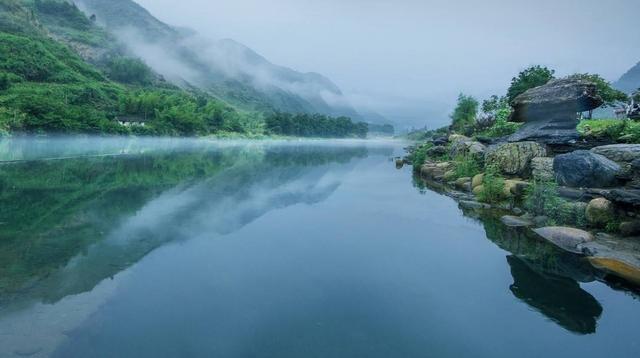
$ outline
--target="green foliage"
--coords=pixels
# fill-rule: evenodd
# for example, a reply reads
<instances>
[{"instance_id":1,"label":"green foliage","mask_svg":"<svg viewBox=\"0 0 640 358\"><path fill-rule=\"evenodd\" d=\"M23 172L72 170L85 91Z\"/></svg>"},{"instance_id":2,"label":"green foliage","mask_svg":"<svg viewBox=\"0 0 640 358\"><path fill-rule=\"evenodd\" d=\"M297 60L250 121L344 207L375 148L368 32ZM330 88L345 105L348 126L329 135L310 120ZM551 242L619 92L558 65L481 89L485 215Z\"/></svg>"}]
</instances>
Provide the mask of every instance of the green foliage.
<instances>
[{"instance_id":1,"label":"green foliage","mask_svg":"<svg viewBox=\"0 0 640 358\"><path fill-rule=\"evenodd\" d=\"M580 227L585 227L587 223L584 205L577 205L576 203L568 201L560 197L558 191L558 187L555 181L534 181L529 187L525 195L524 204L525 209L531 214L537 216L545 216L549 218L549 224L558 225L572 225Z\"/></svg>"},{"instance_id":2,"label":"green foliage","mask_svg":"<svg viewBox=\"0 0 640 358\"><path fill-rule=\"evenodd\" d=\"M139 85L148 85L152 84L154 77L152 70L141 60L134 58L117 57L111 60L107 65L107 74L109 78L115 81L128 84Z\"/></svg>"},{"instance_id":3,"label":"green foliage","mask_svg":"<svg viewBox=\"0 0 640 358\"><path fill-rule=\"evenodd\" d=\"M537 216L543 215L546 216L555 212L559 208L562 201L558 194L558 188L555 181L535 181L527 190L524 203L525 209L530 213Z\"/></svg>"},{"instance_id":4,"label":"green foliage","mask_svg":"<svg viewBox=\"0 0 640 358\"><path fill-rule=\"evenodd\" d=\"M520 123L509 122L508 120L511 114L511 108L503 103L502 107L496 110L495 121L493 125L487 129L478 134L478 136L492 138L497 138L506 136L510 135L514 133L519 129L522 124Z\"/></svg>"},{"instance_id":5,"label":"green foliage","mask_svg":"<svg viewBox=\"0 0 640 358\"><path fill-rule=\"evenodd\" d=\"M597 119L595 120L582 120L578 126L578 131L583 137L599 139L607 139L613 141L624 143L640 143L640 123L630 120L608 119Z\"/></svg>"},{"instance_id":6,"label":"green foliage","mask_svg":"<svg viewBox=\"0 0 640 358\"><path fill-rule=\"evenodd\" d=\"M504 188L505 186L505 180L500 174L499 170L492 166L488 166L485 171L483 182L483 189L478 196L478 200L485 203L497 203L502 202L505 198Z\"/></svg>"},{"instance_id":7,"label":"green foliage","mask_svg":"<svg viewBox=\"0 0 640 358\"><path fill-rule=\"evenodd\" d=\"M22 113L17 110L10 110L4 107L0 107L0 137L9 135L12 132L16 131L21 130L26 117L24 113Z\"/></svg>"},{"instance_id":8,"label":"green foliage","mask_svg":"<svg viewBox=\"0 0 640 358\"><path fill-rule=\"evenodd\" d=\"M8 75L6 74L0 74L0 91L4 91L9 89L11 85L11 80L10 80Z\"/></svg>"},{"instance_id":9,"label":"green foliage","mask_svg":"<svg viewBox=\"0 0 640 358\"><path fill-rule=\"evenodd\" d=\"M455 131L466 134L473 131L473 127L478 111L479 102L471 96L460 94L458 100L456 107L451 117L452 121L452 126Z\"/></svg>"},{"instance_id":10,"label":"green foliage","mask_svg":"<svg viewBox=\"0 0 640 358\"><path fill-rule=\"evenodd\" d=\"M529 89L541 86L547 83L554 78L555 71L543 66L536 65L528 68L520 72L517 77L513 78L507 93L507 98L510 103L519 95L525 92Z\"/></svg>"},{"instance_id":11,"label":"green foliage","mask_svg":"<svg viewBox=\"0 0 640 358\"><path fill-rule=\"evenodd\" d=\"M119 113L123 115L136 116L148 121L146 130L158 135L203 135L222 131L235 132L248 132L251 121L231 107L211 97L204 95L195 96L179 90L143 90L135 92L130 92L122 95L119 100Z\"/></svg>"},{"instance_id":12,"label":"green foliage","mask_svg":"<svg viewBox=\"0 0 640 358\"><path fill-rule=\"evenodd\" d=\"M482 168L476 160L469 155L465 156L459 156L453 161L454 167L455 178L473 177L478 174L482 173Z\"/></svg>"},{"instance_id":13,"label":"green foliage","mask_svg":"<svg viewBox=\"0 0 640 358\"><path fill-rule=\"evenodd\" d=\"M433 143L427 143L417 147L412 151L408 157L408 159L412 164L414 170L419 170L420 168L425 162L428 156L427 153L428 150L433 147Z\"/></svg>"},{"instance_id":14,"label":"green foliage","mask_svg":"<svg viewBox=\"0 0 640 358\"><path fill-rule=\"evenodd\" d=\"M54 0L35 0L34 4L37 11L43 17L55 18L58 26L64 26L80 30L87 30L92 26L92 22L79 10L75 4L66 1Z\"/></svg>"},{"instance_id":15,"label":"green foliage","mask_svg":"<svg viewBox=\"0 0 640 358\"><path fill-rule=\"evenodd\" d=\"M265 120L266 128L270 133L280 135L306 137L344 138L351 137L365 138L368 132L368 125L365 123L354 123L350 118L344 117L335 118L319 114L293 114L278 112L267 116Z\"/></svg>"},{"instance_id":16,"label":"green foliage","mask_svg":"<svg viewBox=\"0 0 640 358\"><path fill-rule=\"evenodd\" d=\"M0 56L0 71L14 74L23 80L37 82L76 83L84 81L103 81L104 77L96 70L84 62L68 48L50 39L31 38L4 33L0 33L0 53L11 54L10 56Z\"/></svg>"},{"instance_id":17,"label":"green foliage","mask_svg":"<svg viewBox=\"0 0 640 358\"><path fill-rule=\"evenodd\" d=\"M592 74L584 73L582 74L576 74L569 76L569 78L585 80L594 83L596 86L597 91L604 101L604 106L610 107L614 106L620 102L626 102L628 98L627 94L612 87L610 82L607 81L597 74Z\"/></svg>"},{"instance_id":18,"label":"green foliage","mask_svg":"<svg viewBox=\"0 0 640 358\"><path fill-rule=\"evenodd\" d=\"M448 136L449 131L449 127L445 126L437 129L431 130L426 129L419 130L415 130L407 134L407 139L417 141L424 141L435 138L444 136Z\"/></svg>"},{"instance_id":19,"label":"green foliage","mask_svg":"<svg viewBox=\"0 0 640 358\"><path fill-rule=\"evenodd\" d=\"M491 114L495 114L500 110L504 108L509 106L507 98L503 96L499 97L493 94L489 99L483 101L481 109L484 113Z\"/></svg>"}]
</instances>

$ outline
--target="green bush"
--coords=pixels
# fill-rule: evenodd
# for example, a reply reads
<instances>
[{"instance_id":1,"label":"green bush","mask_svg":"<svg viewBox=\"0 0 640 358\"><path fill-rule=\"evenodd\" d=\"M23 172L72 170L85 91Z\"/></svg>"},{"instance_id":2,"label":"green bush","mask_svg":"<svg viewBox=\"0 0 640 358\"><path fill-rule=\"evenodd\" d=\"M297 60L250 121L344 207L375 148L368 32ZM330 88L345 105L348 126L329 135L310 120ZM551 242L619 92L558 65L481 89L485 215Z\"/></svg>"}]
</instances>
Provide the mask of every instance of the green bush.
<instances>
[{"instance_id":1,"label":"green bush","mask_svg":"<svg viewBox=\"0 0 640 358\"><path fill-rule=\"evenodd\" d=\"M497 110L496 115L495 123L490 127L484 131L478 134L478 136L493 138L497 138L506 136L510 135L514 133L519 129L522 124L520 123L509 122L508 120L511 113L511 108L507 106L503 106L503 107Z\"/></svg>"},{"instance_id":2,"label":"green bush","mask_svg":"<svg viewBox=\"0 0 640 358\"><path fill-rule=\"evenodd\" d=\"M457 157L454 161L454 168L455 178L472 177L482 172L482 169L478 162L469 155L465 156L461 156Z\"/></svg>"},{"instance_id":3,"label":"green bush","mask_svg":"<svg viewBox=\"0 0 640 358\"><path fill-rule=\"evenodd\" d=\"M582 120L578 126L578 131L584 138L607 139L615 142L634 143L640 143L640 123L630 120L608 119L597 119L593 120Z\"/></svg>"},{"instance_id":4,"label":"green bush","mask_svg":"<svg viewBox=\"0 0 640 358\"><path fill-rule=\"evenodd\" d=\"M483 189L478 196L478 200L485 203L497 203L502 202L505 198L504 188L505 186L505 181L503 177L499 174L499 170L492 166L488 166L486 169L483 181Z\"/></svg>"},{"instance_id":5,"label":"green bush","mask_svg":"<svg viewBox=\"0 0 640 358\"><path fill-rule=\"evenodd\" d=\"M537 216L545 216L549 218L549 224L558 225L571 225L581 227L585 227L587 223L584 205L578 205L574 202L566 200L560 197L558 191L558 186L555 181L535 181L527 190L524 201L524 208L531 214Z\"/></svg>"}]
</instances>

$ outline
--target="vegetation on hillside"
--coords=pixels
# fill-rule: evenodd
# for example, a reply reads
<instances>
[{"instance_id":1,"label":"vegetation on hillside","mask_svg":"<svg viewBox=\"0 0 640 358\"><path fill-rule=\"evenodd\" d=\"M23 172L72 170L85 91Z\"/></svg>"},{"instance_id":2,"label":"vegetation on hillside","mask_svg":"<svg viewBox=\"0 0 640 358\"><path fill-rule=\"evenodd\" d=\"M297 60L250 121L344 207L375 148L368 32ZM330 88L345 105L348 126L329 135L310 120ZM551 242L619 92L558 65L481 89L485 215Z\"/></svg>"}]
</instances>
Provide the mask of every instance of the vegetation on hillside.
<instances>
[{"instance_id":1,"label":"vegetation on hillside","mask_svg":"<svg viewBox=\"0 0 640 358\"><path fill-rule=\"evenodd\" d=\"M9 55L0 57L0 136L15 132L38 133L95 133L197 136L232 132L248 135L265 133L263 113L242 111L204 92L181 89L167 83L141 60L124 54L113 39L72 3L56 0L17 1L8 0L0 5L0 53ZM286 115L290 120L302 122L285 126L273 125L268 131L275 134L313 136L366 136L366 125L353 123L347 118L333 118L309 115ZM118 124L121 117L144 125L125 126ZM233 102L240 103L252 100L250 95ZM261 111L270 111L271 107L264 107ZM83 52L81 57L78 48Z\"/></svg>"},{"instance_id":2,"label":"vegetation on hillside","mask_svg":"<svg viewBox=\"0 0 640 358\"><path fill-rule=\"evenodd\" d=\"M290 136L309 137L320 137L343 138L351 137L366 138L368 131L368 124L361 122L355 123L350 119L346 117L340 117L336 118L323 115L293 114L276 112L266 117L265 122L267 131L273 134Z\"/></svg>"}]
</instances>

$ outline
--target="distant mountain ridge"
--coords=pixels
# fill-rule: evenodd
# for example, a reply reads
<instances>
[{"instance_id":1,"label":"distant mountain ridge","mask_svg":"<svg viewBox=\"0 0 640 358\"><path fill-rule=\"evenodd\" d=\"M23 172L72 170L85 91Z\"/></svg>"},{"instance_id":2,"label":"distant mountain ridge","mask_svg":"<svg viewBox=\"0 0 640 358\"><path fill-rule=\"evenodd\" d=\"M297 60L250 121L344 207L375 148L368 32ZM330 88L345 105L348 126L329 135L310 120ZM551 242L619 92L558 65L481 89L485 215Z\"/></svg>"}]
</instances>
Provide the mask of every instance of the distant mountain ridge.
<instances>
[{"instance_id":1,"label":"distant mountain ridge","mask_svg":"<svg viewBox=\"0 0 640 358\"><path fill-rule=\"evenodd\" d=\"M171 81L185 87L192 86L210 93L234 105L251 110L264 110L270 108L287 112L320 113L335 116L348 116L355 119L361 118L337 86L331 80L317 73L302 73L286 67L275 65L251 49L231 39L214 41L201 37L193 30L176 28L166 24L156 18L147 10L132 0L79 0L75 2L89 15L95 14L99 23L126 45L128 51L141 58L156 71Z\"/></svg>"},{"instance_id":2,"label":"distant mountain ridge","mask_svg":"<svg viewBox=\"0 0 640 358\"><path fill-rule=\"evenodd\" d=\"M620 79L613 84L618 89L625 92L630 93L640 89L640 61L638 63L623 75L622 75Z\"/></svg>"}]
</instances>

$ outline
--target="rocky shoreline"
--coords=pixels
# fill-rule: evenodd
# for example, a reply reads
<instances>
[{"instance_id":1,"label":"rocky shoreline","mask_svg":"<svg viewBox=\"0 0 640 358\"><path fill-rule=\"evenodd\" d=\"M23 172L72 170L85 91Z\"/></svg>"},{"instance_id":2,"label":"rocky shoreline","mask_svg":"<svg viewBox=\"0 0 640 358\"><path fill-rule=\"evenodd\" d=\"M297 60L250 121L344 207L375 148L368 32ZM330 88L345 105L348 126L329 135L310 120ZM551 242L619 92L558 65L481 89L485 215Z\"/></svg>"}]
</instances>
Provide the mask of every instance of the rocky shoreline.
<instances>
[{"instance_id":1,"label":"rocky shoreline","mask_svg":"<svg viewBox=\"0 0 640 358\"><path fill-rule=\"evenodd\" d=\"M640 288L640 144L623 144L612 141L591 141L578 135L576 112L591 110L602 104L593 86L581 81L559 80L526 92L514 101L512 119L526 122L515 134L492 141L469 137L450 131L447 135L436 137L408 149L409 156L398 160L397 165L409 164L414 166L414 172L431 189L439 191L457 200L462 210L502 211L500 220L504 226L520 228L570 254L586 258L595 269L607 275L612 275Z\"/></svg>"}]
</instances>

